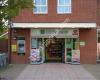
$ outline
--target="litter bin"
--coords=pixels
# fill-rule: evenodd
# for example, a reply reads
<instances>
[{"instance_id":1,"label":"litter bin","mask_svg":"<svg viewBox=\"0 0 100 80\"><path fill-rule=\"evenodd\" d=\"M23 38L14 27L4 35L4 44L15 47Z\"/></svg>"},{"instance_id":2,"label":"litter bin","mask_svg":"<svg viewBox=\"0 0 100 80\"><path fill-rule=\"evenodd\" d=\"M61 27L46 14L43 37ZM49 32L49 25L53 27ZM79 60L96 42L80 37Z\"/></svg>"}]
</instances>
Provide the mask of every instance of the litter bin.
<instances>
[{"instance_id":1,"label":"litter bin","mask_svg":"<svg viewBox=\"0 0 100 80\"><path fill-rule=\"evenodd\" d=\"M6 58L7 60L7 58L5 53L1 53L0 56L0 68L5 67L7 64Z\"/></svg>"}]
</instances>

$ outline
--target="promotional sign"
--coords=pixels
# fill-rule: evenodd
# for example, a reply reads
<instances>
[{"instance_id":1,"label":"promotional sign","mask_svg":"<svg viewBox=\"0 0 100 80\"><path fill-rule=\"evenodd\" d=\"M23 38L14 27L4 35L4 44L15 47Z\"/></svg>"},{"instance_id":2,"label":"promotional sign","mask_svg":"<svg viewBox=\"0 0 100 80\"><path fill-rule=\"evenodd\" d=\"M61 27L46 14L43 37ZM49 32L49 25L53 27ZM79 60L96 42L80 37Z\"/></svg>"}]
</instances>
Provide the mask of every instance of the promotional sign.
<instances>
[{"instance_id":1,"label":"promotional sign","mask_svg":"<svg viewBox=\"0 0 100 80\"><path fill-rule=\"evenodd\" d=\"M100 60L100 43L97 43L97 59Z\"/></svg>"},{"instance_id":2,"label":"promotional sign","mask_svg":"<svg viewBox=\"0 0 100 80\"><path fill-rule=\"evenodd\" d=\"M32 65L33 64L37 64L40 60L40 53L39 49L31 49L30 60Z\"/></svg>"},{"instance_id":3,"label":"promotional sign","mask_svg":"<svg viewBox=\"0 0 100 80\"><path fill-rule=\"evenodd\" d=\"M16 45L12 45L11 48L12 52L16 52L17 50L17 46Z\"/></svg>"},{"instance_id":4,"label":"promotional sign","mask_svg":"<svg viewBox=\"0 0 100 80\"><path fill-rule=\"evenodd\" d=\"M80 46L85 46L86 42L85 44L85 41L80 41Z\"/></svg>"},{"instance_id":5,"label":"promotional sign","mask_svg":"<svg viewBox=\"0 0 100 80\"><path fill-rule=\"evenodd\" d=\"M70 64L80 64L80 50L72 50L72 63Z\"/></svg>"}]
</instances>

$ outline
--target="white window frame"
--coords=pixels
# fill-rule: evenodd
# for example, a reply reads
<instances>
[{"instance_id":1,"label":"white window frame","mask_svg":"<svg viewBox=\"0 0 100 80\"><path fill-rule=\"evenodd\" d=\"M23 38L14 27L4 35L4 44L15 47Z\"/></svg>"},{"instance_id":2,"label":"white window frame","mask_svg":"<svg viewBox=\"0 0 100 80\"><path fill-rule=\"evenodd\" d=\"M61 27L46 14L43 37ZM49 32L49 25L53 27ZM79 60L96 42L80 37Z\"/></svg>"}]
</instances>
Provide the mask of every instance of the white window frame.
<instances>
[{"instance_id":1,"label":"white window frame","mask_svg":"<svg viewBox=\"0 0 100 80\"><path fill-rule=\"evenodd\" d=\"M48 12L48 0L46 0L46 5L37 5L35 4L35 0L34 1L34 6L37 6L44 7L42 6L47 7L47 12L42 12L42 10L41 10L37 12L36 13L33 9L34 14L47 14Z\"/></svg>"},{"instance_id":2,"label":"white window frame","mask_svg":"<svg viewBox=\"0 0 100 80\"><path fill-rule=\"evenodd\" d=\"M59 4L59 0L57 0L57 14L71 14L72 12L72 0L70 0L70 4L65 5L67 4L61 5ZM71 12L59 12L58 7L61 7L59 6L64 7L71 7Z\"/></svg>"}]
</instances>

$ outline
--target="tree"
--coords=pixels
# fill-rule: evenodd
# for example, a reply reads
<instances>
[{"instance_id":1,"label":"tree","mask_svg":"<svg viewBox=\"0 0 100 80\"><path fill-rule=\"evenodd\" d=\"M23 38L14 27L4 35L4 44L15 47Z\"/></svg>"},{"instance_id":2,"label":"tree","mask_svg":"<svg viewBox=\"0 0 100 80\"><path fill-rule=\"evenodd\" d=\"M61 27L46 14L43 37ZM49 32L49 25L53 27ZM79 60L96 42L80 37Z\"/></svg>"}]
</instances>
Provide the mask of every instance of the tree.
<instances>
[{"instance_id":1,"label":"tree","mask_svg":"<svg viewBox=\"0 0 100 80\"><path fill-rule=\"evenodd\" d=\"M21 10L25 8L33 8L33 1L31 0L0 0L0 31L4 30L5 29L9 26L11 26L11 19L18 15Z\"/></svg>"},{"instance_id":2,"label":"tree","mask_svg":"<svg viewBox=\"0 0 100 80\"><path fill-rule=\"evenodd\" d=\"M0 32L6 30L4 29L8 29L10 27L11 29L11 24L12 22L11 23L12 18L13 18L18 15L21 10L27 8L33 8L33 1L31 0L0 0ZM10 35L8 41L9 45L8 50L9 50L8 52L9 60L9 64L11 61L10 62L11 52L11 36L10 38L11 34L11 30L10 28L9 33Z\"/></svg>"}]
</instances>

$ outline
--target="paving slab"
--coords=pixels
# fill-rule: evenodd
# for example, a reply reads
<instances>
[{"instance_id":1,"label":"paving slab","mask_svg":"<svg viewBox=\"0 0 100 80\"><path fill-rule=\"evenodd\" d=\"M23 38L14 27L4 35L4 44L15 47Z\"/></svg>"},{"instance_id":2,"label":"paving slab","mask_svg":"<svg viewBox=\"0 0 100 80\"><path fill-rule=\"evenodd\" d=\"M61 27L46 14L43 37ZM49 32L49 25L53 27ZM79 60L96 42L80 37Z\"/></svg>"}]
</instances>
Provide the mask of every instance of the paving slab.
<instances>
[{"instance_id":1,"label":"paving slab","mask_svg":"<svg viewBox=\"0 0 100 80\"><path fill-rule=\"evenodd\" d=\"M95 77L80 65L74 65L59 63L43 63L45 64L35 65L28 65L20 74L15 80L98 80L96 79L95 78Z\"/></svg>"},{"instance_id":2,"label":"paving slab","mask_svg":"<svg viewBox=\"0 0 100 80\"><path fill-rule=\"evenodd\" d=\"M85 65L81 65L94 76L96 76L94 77L98 80L100 80L100 64L83 64Z\"/></svg>"}]
</instances>

